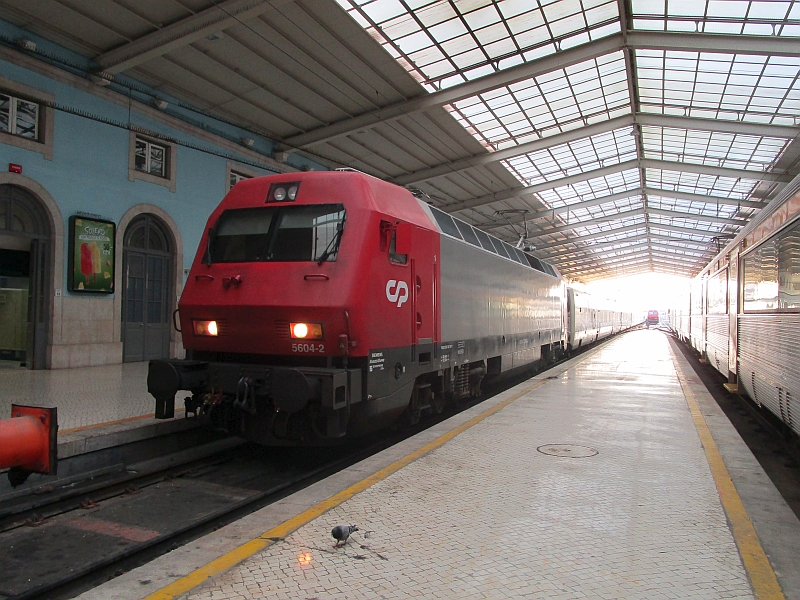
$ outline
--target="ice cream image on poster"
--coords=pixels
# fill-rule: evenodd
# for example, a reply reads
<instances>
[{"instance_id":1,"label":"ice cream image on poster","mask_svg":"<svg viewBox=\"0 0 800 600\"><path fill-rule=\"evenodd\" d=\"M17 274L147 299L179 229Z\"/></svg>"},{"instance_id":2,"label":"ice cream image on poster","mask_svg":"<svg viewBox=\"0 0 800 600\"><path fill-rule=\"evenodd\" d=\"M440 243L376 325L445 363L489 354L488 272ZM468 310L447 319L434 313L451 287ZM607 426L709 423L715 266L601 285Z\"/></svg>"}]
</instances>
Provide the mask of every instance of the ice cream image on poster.
<instances>
[{"instance_id":1,"label":"ice cream image on poster","mask_svg":"<svg viewBox=\"0 0 800 600\"><path fill-rule=\"evenodd\" d=\"M115 226L113 222L100 219L81 216L71 216L70 221L70 292L89 292L112 293L114 280L114 260Z\"/></svg>"}]
</instances>

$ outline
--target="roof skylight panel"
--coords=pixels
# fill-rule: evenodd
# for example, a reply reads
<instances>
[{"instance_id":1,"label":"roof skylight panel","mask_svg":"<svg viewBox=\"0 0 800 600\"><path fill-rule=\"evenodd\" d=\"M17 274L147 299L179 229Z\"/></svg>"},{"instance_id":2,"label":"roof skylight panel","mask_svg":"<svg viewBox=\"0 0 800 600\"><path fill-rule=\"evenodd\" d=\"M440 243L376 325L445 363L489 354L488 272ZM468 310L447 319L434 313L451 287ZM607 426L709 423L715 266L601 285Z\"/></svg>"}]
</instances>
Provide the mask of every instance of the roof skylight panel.
<instances>
[{"instance_id":1,"label":"roof skylight panel","mask_svg":"<svg viewBox=\"0 0 800 600\"><path fill-rule=\"evenodd\" d=\"M643 111L701 117L792 125L800 123L800 57L762 56L653 50L636 50L638 84Z\"/></svg>"},{"instance_id":2,"label":"roof skylight panel","mask_svg":"<svg viewBox=\"0 0 800 600\"><path fill-rule=\"evenodd\" d=\"M695 173L647 168L645 174L647 186L661 189L665 191L678 191L697 194L730 198L748 199L759 180L742 179Z\"/></svg>"},{"instance_id":3,"label":"roof skylight panel","mask_svg":"<svg viewBox=\"0 0 800 600\"><path fill-rule=\"evenodd\" d=\"M606 232L610 232L608 238L604 237L602 239L610 241L634 237L637 234L630 232L625 232L625 234L614 234L613 230L623 227L640 224L644 225L645 221L644 215L635 215L617 220L605 222L594 222L590 221L574 228L573 232L580 237L580 236Z\"/></svg>"},{"instance_id":4,"label":"roof skylight panel","mask_svg":"<svg viewBox=\"0 0 800 600\"><path fill-rule=\"evenodd\" d=\"M592 200L620 192L638 189L641 185L638 169L630 169L601 177L590 178L574 184L554 188L536 193L539 199L546 207L555 208L587 200Z\"/></svg>"},{"instance_id":5,"label":"roof skylight panel","mask_svg":"<svg viewBox=\"0 0 800 600\"><path fill-rule=\"evenodd\" d=\"M543 0L539 3L528 0L436 0L431 2L408 0L338 0L340 5L431 92L520 62L529 60L620 31L616 0Z\"/></svg>"},{"instance_id":6,"label":"roof skylight panel","mask_svg":"<svg viewBox=\"0 0 800 600\"><path fill-rule=\"evenodd\" d=\"M698 231L719 233L725 225L721 223L712 223L705 221L699 221L690 217L671 217L660 215L650 214L648 220L651 229L656 228L660 225L670 225Z\"/></svg>"},{"instance_id":7,"label":"roof skylight panel","mask_svg":"<svg viewBox=\"0 0 800 600\"><path fill-rule=\"evenodd\" d=\"M641 209L643 205L641 198L634 197L632 198L615 201L596 206L580 208L578 208L561 216L567 224L609 216L637 209Z\"/></svg>"},{"instance_id":8,"label":"roof skylight panel","mask_svg":"<svg viewBox=\"0 0 800 600\"><path fill-rule=\"evenodd\" d=\"M650 126L643 126L642 134L645 156L652 159L683 162L758 171L766 171L778 158L790 140L749 135L723 133Z\"/></svg>"},{"instance_id":9,"label":"roof skylight panel","mask_svg":"<svg viewBox=\"0 0 800 600\"><path fill-rule=\"evenodd\" d=\"M800 35L800 17L797 0L776 1L769 0L632 0L633 17L634 27L639 29L737 34L795 36Z\"/></svg>"},{"instance_id":10,"label":"roof skylight panel","mask_svg":"<svg viewBox=\"0 0 800 600\"><path fill-rule=\"evenodd\" d=\"M628 127L597 135L508 159L502 162L523 184L530 185L551 181L571 175L583 173L636 158L636 148L635 141L631 134L631 128Z\"/></svg>"},{"instance_id":11,"label":"roof skylight panel","mask_svg":"<svg viewBox=\"0 0 800 600\"><path fill-rule=\"evenodd\" d=\"M678 212L690 213L709 216L717 216L725 218L733 218L738 211L737 206L723 205L718 205L711 200L708 202L703 202L689 201L671 198L667 196L648 195L648 207L657 208Z\"/></svg>"},{"instance_id":12,"label":"roof skylight panel","mask_svg":"<svg viewBox=\"0 0 800 600\"><path fill-rule=\"evenodd\" d=\"M484 144L496 150L532 139L549 136L574 128L631 113L624 58L620 51L611 54L591 59L564 69L560 69L459 101L446 108Z\"/></svg>"}]
</instances>

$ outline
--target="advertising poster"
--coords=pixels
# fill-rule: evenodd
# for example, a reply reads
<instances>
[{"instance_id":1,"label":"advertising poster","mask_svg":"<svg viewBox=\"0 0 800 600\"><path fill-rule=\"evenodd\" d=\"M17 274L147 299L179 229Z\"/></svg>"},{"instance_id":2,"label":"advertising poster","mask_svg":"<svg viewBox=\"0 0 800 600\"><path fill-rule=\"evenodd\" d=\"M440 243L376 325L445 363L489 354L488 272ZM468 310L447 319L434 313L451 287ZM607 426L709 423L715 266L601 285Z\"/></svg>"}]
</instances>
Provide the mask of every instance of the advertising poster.
<instances>
[{"instance_id":1,"label":"advertising poster","mask_svg":"<svg viewBox=\"0 0 800 600\"><path fill-rule=\"evenodd\" d=\"M115 226L113 222L76 215L70 218L70 241L69 288L70 292L114 293L114 267L115 257L114 252Z\"/></svg>"}]
</instances>

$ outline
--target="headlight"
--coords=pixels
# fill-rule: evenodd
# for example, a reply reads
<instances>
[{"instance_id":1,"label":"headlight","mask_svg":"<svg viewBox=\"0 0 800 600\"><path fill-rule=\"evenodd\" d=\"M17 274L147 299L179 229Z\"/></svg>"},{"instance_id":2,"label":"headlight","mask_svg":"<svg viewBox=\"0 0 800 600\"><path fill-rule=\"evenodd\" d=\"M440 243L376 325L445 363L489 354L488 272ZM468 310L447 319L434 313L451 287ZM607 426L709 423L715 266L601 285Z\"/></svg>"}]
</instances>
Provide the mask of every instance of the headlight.
<instances>
[{"instance_id":1,"label":"headlight","mask_svg":"<svg viewBox=\"0 0 800 600\"><path fill-rule=\"evenodd\" d=\"M321 323L301 323L290 323L290 330L291 338L296 339L323 339L322 327Z\"/></svg>"},{"instance_id":2,"label":"headlight","mask_svg":"<svg viewBox=\"0 0 800 600\"><path fill-rule=\"evenodd\" d=\"M274 197L275 201L280 202L286 199L286 192L285 188L281 187L279 187L274 190Z\"/></svg>"},{"instance_id":3,"label":"headlight","mask_svg":"<svg viewBox=\"0 0 800 600\"><path fill-rule=\"evenodd\" d=\"M200 336L218 336L218 331L217 322L213 320L208 321L204 320L193 320L194 334Z\"/></svg>"},{"instance_id":4,"label":"headlight","mask_svg":"<svg viewBox=\"0 0 800 600\"><path fill-rule=\"evenodd\" d=\"M291 185L293 186L289 187L288 192L287 192L289 200L295 200L297 195L298 187L297 185Z\"/></svg>"}]
</instances>

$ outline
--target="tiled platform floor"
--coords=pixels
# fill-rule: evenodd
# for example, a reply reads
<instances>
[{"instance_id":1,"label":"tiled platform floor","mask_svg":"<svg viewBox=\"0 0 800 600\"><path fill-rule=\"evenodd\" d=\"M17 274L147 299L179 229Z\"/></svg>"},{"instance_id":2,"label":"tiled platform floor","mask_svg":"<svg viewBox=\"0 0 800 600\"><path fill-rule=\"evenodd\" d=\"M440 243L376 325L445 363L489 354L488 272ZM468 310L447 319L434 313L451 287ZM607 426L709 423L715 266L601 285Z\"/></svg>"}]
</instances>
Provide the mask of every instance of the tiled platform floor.
<instances>
[{"instance_id":1,"label":"tiled platform floor","mask_svg":"<svg viewBox=\"0 0 800 600\"><path fill-rule=\"evenodd\" d=\"M192 600L263 598L340 599L349 598L753 598L752 593L672 361L667 337L656 331L638 331L619 337L583 361L443 445L182 597ZM594 449L597 455L580 458L543 454L538 448L548 444L568 444ZM345 548L334 549L329 529L341 523L357 524L361 530Z\"/></svg>"},{"instance_id":2,"label":"tiled platform floor","mask_svg":"<svg viewBox=\"0 0 800 600\"><path fill-rule=\"evenodd\" d=\"M146 382L148 362L139 362L104 366L51 370L29 370L21 368L0 368L0 418L9 418L11 403L58 407L59 431L153 414L154 410L154 400L147 391Z\"/></svg>"}]
</instances>

